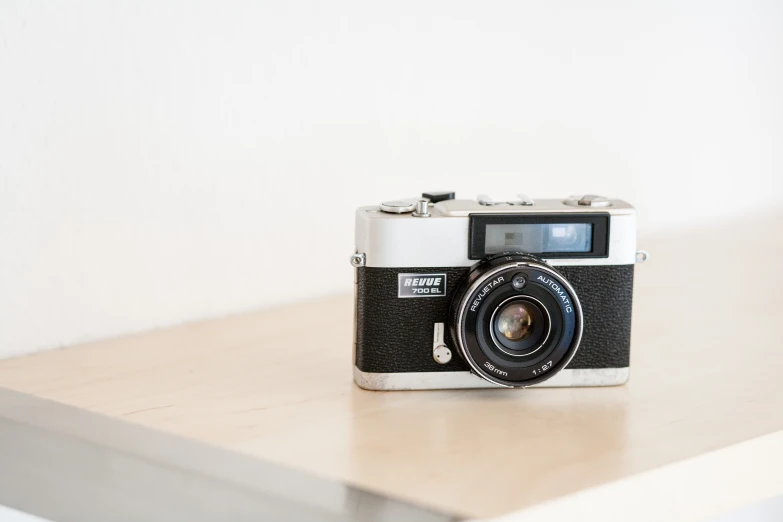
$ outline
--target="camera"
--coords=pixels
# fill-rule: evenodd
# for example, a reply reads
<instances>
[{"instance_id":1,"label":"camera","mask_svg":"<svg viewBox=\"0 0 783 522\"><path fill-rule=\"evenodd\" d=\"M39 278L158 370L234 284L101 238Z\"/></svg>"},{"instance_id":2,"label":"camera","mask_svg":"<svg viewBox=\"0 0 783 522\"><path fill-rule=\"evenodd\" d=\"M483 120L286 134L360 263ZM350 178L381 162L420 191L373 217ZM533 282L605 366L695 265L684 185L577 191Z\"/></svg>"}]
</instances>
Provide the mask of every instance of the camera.
<instances>
[{"instance_id":1,"label":"camera","mask_svg":"<svg viewBox=\"0 0 783 522\"><path fill-rule=\"evenodd\" d=\"M525 195L495 199L483 195L474 200L456 199L453 192L428 192L420 198L402 199L356 209L356 253L350 258L355 270L354 380L360 387L373 390L409 390L462 388L552 386L606 386L626 383L629 373L634 267L648 256L636 248L636 209L620 200L591 195L534 201Z\"/></svg>"}]
</instances>

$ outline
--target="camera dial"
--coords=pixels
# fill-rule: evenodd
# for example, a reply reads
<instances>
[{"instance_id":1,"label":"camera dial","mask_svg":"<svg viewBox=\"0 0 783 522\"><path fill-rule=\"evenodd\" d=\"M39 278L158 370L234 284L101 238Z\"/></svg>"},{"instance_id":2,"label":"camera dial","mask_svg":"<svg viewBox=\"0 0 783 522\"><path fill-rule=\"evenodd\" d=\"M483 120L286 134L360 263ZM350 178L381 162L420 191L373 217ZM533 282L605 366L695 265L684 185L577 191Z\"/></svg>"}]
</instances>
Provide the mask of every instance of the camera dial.
<instances>
[{"instance_id":1,"label":"camera dial","mask_svg":"<svg viewBox=\"0 0 783 522\"><path fill-rule=\"evenodd\" d=\"M527 254L511 253L491 257L475 265L461 284L451 302L450 328L458 353L469 365L474 373L488 381L507 387L525 387L545 381L567 366L577 351L582 336L583 316L577 295L568 280L541 259Z\"/></svg>"}]
</instances>

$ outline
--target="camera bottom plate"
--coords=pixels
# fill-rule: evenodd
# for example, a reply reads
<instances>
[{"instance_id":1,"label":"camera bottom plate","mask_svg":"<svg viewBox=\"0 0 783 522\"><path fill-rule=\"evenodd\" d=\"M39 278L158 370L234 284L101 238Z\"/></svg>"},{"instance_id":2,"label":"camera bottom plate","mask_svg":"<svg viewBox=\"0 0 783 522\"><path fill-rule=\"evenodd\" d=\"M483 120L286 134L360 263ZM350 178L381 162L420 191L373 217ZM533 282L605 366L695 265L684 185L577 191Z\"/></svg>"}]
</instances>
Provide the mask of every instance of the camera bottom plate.
<instances>
[{"instance_id":1,"label":"camera bottom plate","mask_svg":"<svg viewBox=\"0 0 783 522\"><path fill-rule=\"evenodd\" d=\"M418 390L484 388L500 388L500 386L489 382L467 371L447 372L420 372L378 373L364 372L354 365L354 380L361 388L371 390ZM545 382L530 387L582 387L623 385L629 380L629 367L623 368L573 369L564 369Z\"/></svg>"}]
</instances>

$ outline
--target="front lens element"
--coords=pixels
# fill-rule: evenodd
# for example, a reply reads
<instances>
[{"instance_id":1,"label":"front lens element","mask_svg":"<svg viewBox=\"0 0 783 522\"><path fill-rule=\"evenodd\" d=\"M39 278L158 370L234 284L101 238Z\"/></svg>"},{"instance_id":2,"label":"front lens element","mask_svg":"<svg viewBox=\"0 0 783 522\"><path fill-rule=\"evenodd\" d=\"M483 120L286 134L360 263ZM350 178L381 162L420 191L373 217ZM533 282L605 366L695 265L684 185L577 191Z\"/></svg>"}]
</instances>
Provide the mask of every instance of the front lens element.
<instances>
[{"instance_id":1,"label":"front lens element","mask_svg":"<svg viewBox=\"0 0 783 522\"><path fill-rule=\"evenodd\" d=\"M541 302L531 296L513 296L495 305L495 298L491 298L488 304L489 310L496 306L491 317L487 316L481 321L483 325L481 328L489 334L495 348L506 355L517 357L521 356L526 357L535 353L548 338L551 327L549 313Z\"/></svg>"},{"instance_id":2,"label":"front lens element","mask_svg":"<svg viewBox=\"0 0 783 522\"><path fill-rule=\"evenodd\" d=\"M497 330L508 340L514 342L522 341L528 338L532 333L535 327L534 320L534 312L531 305L527 303L518 301L509 303L502 308L496 316L497 326Z\"/></svg>"}]
</instances>

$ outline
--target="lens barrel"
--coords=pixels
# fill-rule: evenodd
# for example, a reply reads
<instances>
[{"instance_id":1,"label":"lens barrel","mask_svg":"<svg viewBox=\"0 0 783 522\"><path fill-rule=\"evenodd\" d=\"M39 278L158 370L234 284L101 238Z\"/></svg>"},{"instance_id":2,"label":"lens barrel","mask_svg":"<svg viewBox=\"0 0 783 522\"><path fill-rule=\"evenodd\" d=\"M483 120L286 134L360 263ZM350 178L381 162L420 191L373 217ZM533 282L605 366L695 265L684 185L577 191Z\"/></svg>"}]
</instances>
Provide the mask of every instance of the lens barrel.
<instances>
[{"instance_id":1,"label":"lens barrel","mask_svg":"<svg viewBox=\"0 0 783 522\"><path fill-rule=\"evenodd\" d=\"M451 302L450 329L458 352L477 375L498 385L510 387L526 387L549 379L566 366L575 355L582 337L583 317L578 298L570 283L553 268L539 258L526 254L501 254L478 263L461 284Z\"/></svg>"}]
</instances>

